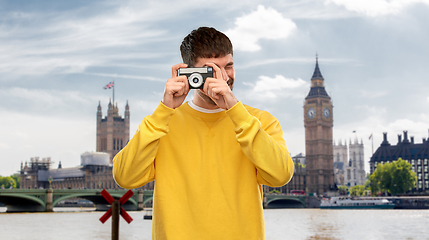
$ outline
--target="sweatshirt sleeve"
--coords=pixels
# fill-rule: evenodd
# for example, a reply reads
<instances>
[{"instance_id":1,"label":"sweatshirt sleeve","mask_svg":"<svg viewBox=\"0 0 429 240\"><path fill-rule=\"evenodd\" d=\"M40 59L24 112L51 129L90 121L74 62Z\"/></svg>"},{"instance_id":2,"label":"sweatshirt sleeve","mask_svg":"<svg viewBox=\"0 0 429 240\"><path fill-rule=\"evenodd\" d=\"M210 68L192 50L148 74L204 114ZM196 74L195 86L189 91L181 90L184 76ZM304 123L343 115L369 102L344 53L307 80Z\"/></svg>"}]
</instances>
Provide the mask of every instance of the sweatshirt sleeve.
<instances>
[{"instance_id":1,"label":"sweatshirt sleeve","mask_svg":"<svg viewBox=\"0 0 429 240\"><path fill-rule=\"evenodd\" d=\"M257 179L259 183L273 187L277 187L282 186L289 182L293 175L294 171L294 165L286 146L283 136L283 132L277 119L267 112L261 113L260 119L250 114L241 102L239 102L226 112L228 114L235 126L236 138L240 145L242 150L247 157L255 166L257 170Z\"/></svg>"},{"instance_id":2,"label":"sweatshirt sleeve","mask_svg":"<svg viewBox=\"0 0 429 240\"><path fill-rule=\"evenodd\" d=\"M168 125L175 110L167 107L161 102L152 115L146 116L142 121L133 137L121 151L117 153L113 160L113 176L117 184L122 187L128 189L138 188L155 179L155 165L154 161L156 156L159 144L159 140L168 133L169 129Z\"/></svg>"}]
</instances>

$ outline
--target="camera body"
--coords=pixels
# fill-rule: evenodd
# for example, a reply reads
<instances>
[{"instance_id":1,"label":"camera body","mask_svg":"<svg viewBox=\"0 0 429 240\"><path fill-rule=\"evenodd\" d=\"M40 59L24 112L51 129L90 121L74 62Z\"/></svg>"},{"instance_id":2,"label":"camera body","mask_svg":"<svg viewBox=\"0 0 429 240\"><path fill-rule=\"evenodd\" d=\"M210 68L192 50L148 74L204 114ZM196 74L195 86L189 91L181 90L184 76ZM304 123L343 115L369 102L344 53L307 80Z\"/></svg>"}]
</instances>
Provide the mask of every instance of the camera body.
<instances>
[{"instance_id":1,"label":"camera body","mask_svg":"<svg viewBox=\"0 0 429 240\"><path fill-rule=\"evenodd\" d=\"M191 89L203 89L204 84L208 76L209 77L213 78L213 68L211 67L199 67L197 68L191 67L189 68L179 68L178 71L178 76L182 76L183 75L187 76L190 90Z\"/></svg>"}]
</instances>

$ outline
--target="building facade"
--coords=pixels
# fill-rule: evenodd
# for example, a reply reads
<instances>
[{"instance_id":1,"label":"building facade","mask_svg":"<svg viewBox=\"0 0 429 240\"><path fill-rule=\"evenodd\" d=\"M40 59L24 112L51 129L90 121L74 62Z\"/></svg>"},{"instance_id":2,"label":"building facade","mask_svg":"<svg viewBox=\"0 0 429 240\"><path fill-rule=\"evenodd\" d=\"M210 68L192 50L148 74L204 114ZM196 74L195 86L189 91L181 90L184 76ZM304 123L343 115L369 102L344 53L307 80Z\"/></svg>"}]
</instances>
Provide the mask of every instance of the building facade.
<instances>
[{"instance_id":1,"label":"building facade","mask_svg":"<svg viewBox=\"0 0 429 240\"><path fill-rule=\"evenodd\" d=\"M348 163L348 156L347 152L348 150L346 141L345 140L343 145L342 140L339 140L337 145L335 142L333 147L334 165L334 171L335 181L334 181L337 186L341 186L345 185L344 180L344 175L345 167Z\"/></svg>"},{"instance_id":2,"label":"building facade","mask_svg":"<svg viewBox=\"0 0 429 240\"><path fill-rule=\"evenodd\" d=\"M31 158L29 162L21 163L20 178L20 188L27 189L38 189L42 188L46 189L50 187L54 189L116 189L120 188L113 179L112 170L112 160L115 154L121 150L126 145L129 140L130 113L128 102L126 103L124 118L118 115L118 108L109 101L107 117L102 118L102 109L99 102L97 113L97 131L96 140L97 152L86 152L81 155L81 165L71 168L63 168L60 161L57 169L52 169L52 162L50 157L41 159L38 157ZM143 190L154 190L154 182L150 182L142 187Z\"/></svg>"},{"instance_id":3,"label":"building facade","mask_svg":"<svg viewBox=\"0 0 429 240\"><path fill-rule=\"evenodd\" d=\"M81 163L79 166L70 168L62 168L60 162L57 169L51 169L50 167L52 163L50 158L44 158L40 160L38 157L31 158L30 162L22 164L20 174L20 188L25 189L46 189L50 188L57 189L120 189L120 188L113 179L112 170L112 166L109 162L109 154L97 152L86 152L81 155ZM150 182L141 188L145 190L153 190L154 186L154 182Z\"/></svg>"},{"instance_id":4,"label":"building facade","mask_svg":"<svg viewBox=\"0 0 429 240\"><path fill-rule=\"evenodd\" d=\"M345 141L343 146L341 139L337 145L334 144L334 162L335 184L350 187L358 185L364 185L366 180L366 175L364 167L364 147L362 139L360 144L356 137L353 143L350 139L348 147Z\"/></svg>"},{"instance_id":5,"label":"building facade","mask_svg":"<svg viewBox=\"0 0 429 240\"><path fill-rule=\"evenodd\" d=\"M331 192L336 190L336 185L334 184L333 155L333 106L330 98L325 89L324 83L324 79L320 71L317 57L316 60L316 66L311 81L311 88L305 100L304 107L305 147L306 145L306 182L307 192L320 195Z\"/></svg>"},{"instance_id":6,"label":"building facade","mask_svg":"<svg viewBox=\"0 0 429 240\"><path fill-rule=\"evenodd\" d=\"M349 187L360 185L364 185L366 180L366 175L364 167L364 149L363 140L359 144L356 137L354 143L350 140L349 149L349 163L345 167L345 185Z\"/></svg>"},{"instance_id":7,"label":"building facade","mask_svg":"<svg viewBox=\"0 0 429 240\"><path fill-rule=\"evenodd\" d=\"M418 193L429 193L429 172L428 168L429 150L429 138L423 138L421 143L414 143L414 137L408 138L408 132L404 130L403 135L403 140L402 135L398 135L398 142L396 145L392 145L388 142L387 137L387 133L383 133L383 141L375 152L372 156L370 160L370 173L372 174L375 170L378 164L390 163L390 162L398 160L400 158L406 161L412 165L412 169L416 174L417 178L416 187L411 191Z\"/></svg>"},{"instance_id":8,"label":"building facade","mask_svg":"<svg viewBox=\"0 0 429 240\"><path fill-rule=\"evenodd\" d=\"M124 117L121 117L118 112L118 107L113 105L109 100L107 115L103 119L102 114L102 108L100 102L97 109L96 130L96 152L105 152L109 154L110 158L110 163L112 163L113 157L128 143L130 134L130 114L128 100L125 107Z\"/></svg>"}]
</instances>

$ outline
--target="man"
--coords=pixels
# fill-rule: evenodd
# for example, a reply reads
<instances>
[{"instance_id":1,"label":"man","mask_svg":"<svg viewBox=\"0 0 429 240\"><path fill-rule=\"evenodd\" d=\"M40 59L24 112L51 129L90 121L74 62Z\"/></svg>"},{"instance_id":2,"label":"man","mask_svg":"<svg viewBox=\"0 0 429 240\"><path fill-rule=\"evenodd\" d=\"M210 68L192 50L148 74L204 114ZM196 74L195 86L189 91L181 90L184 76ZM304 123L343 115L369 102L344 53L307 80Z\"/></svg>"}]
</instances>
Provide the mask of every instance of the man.
<instances>
[{"instance_id":1,"label":"man","mask_svg":"<svg viewBox=\"0 0 429 240\"><path fill-rule=\"evenodd\" d=\"M275 187L285 185L292 177L294 168L284 140L282 130L277 120L267 112L246 106L237 100L232 91L235 79L232 45L228 37L213 28L202 27L193 31L184 39L180 48L184 63L172 66L172 78L167 81L162 101L152 115L145 117L134 136L124 148L114 158L113 174L117 183L124 188L137 188L155 179L152 234L152 239L265 239L262 194L262 184ZM214 77L206 79L203 89L197 89L191 102L183 103L189 91L189 84L186 76L178 76L178 68L210 66L214 71Z\"/></svg>"}]
</instances>

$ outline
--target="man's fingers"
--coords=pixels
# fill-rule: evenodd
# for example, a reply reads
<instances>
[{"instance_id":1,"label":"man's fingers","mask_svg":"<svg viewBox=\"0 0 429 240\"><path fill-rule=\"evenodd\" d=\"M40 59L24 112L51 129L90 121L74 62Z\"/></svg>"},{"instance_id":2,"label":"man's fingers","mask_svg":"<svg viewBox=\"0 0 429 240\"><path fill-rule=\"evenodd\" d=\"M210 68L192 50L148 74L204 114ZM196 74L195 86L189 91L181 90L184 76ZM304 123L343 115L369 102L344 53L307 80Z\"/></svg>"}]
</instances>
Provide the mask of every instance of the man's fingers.
<instances>
[{"instance_id":1,"label":"man's fingers","mask_svg":"<svg viewBox=\"0 0 429 240\"><path fill-rule=\"evenodd\" d=\"M216 64L208 62L208 63L205 64L205 65L213 68L215 74L214 78L221 80L224 78L222 78L222 74L221 70Z\"/></svg>"},{"instance_id":2,"label":"man's fingers","mask_svg":"<svg viewBox=\"0 0 429 240\"><path fill-rule=\"evenodd\" d=\"M181 68L187 68L188 66L187 64L181 63L179 64L177 64L172 67L172 78L174 78L178 76L178 69Z\"/></svg>"}]
</instances>

